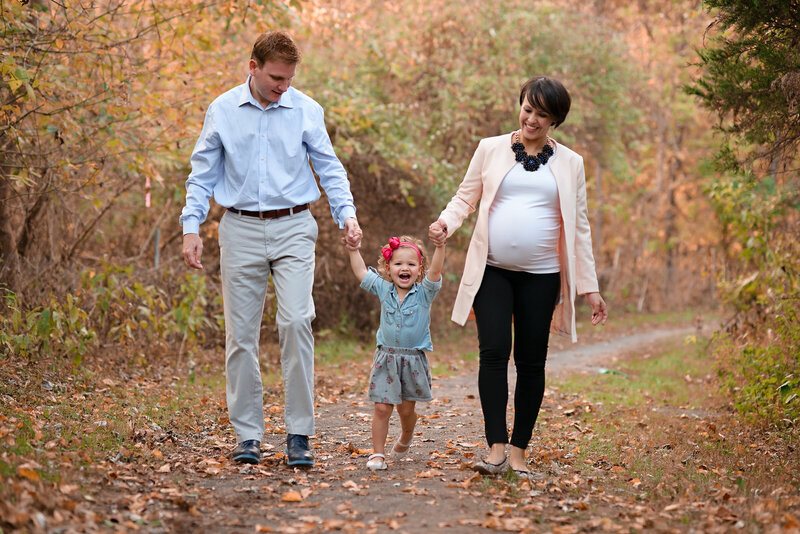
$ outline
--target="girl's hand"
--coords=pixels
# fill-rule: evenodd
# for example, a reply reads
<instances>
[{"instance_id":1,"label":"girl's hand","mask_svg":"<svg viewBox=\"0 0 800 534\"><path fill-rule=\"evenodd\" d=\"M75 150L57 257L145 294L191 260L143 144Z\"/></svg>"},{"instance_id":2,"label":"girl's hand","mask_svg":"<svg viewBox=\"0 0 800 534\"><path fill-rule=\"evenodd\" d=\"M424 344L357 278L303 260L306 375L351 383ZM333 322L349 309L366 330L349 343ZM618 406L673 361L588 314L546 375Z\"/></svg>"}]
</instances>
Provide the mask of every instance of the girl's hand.
<instances>
[{"instance_id":1,"label":"girl's hand","mask_svg":"<svg viewBox=\"0 0 800 534\"><path fill-rule=\"evenodd\" d=\"M341 238L341 240L344 244L346 249L349 251L358 251L360 248L360 241L358 245L353 246L347 236Z\"/></svg>"},{"instance_id":2,"label":"girl's hand","mask_svg":"<svg viewBox=\"0 0 800 534\"><path fill-rule=\"evenodd\" d=\"M446 244L447 236L447 228L445 224L441 220L437 220L429 226L429 240L433 243L435 247L441 247Z\"/></svg>"},{"instance_id":3,"label":"girl's hand","mask_svg":"<svg viewBox=\"0 0 800 534\"><path fill-rule=\"evenodd\" d=\"M345 230L345 235L343 239L349 251L350 250L355 250L361 247L362 232L357 221L354 217L350 217L344 222Z\"/></svg>"}]
</instances>

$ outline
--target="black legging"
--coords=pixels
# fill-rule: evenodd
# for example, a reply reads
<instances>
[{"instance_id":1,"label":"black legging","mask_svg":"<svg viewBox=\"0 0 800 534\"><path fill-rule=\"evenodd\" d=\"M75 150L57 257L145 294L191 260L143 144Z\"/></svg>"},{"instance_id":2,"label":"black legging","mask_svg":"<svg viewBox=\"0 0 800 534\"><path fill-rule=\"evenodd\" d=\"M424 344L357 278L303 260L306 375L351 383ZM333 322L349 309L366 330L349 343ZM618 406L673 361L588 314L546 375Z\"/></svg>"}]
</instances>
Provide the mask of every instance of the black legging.
<instances>
[{"instance_id":1,"label":"black legging","mask_svg":"<svg viewBox=\"0 0 800 534\"><path fill-rule=\"evenodd\" d=\"M511 326L513 315L514 333L514 359L517 376L514 398L515 413L511 444L524 450L529 443L542 401L545 385L545 366L551 320L560 289L560 274L532 274L487 266L482 282L473 304L479 340L480 359L478 384L485 425L485 433L489 446L495 443L508 443L506 420L506 410L508 399L508 365L512 343Z\"/></svg>"}]
</instances>

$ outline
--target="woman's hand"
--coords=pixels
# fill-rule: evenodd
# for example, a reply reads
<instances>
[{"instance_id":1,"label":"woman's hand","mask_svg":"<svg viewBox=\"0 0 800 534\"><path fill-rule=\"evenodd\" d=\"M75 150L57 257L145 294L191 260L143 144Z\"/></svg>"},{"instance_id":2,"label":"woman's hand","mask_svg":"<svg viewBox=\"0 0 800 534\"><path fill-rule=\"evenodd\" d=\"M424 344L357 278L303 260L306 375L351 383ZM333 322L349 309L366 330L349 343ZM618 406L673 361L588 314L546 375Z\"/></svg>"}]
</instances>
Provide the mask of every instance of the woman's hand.
<instances>
[{"instance_id":1,"label":"woman's hand","mask_svg":"<svg viewBox=\"0 0 800 534\"><path fill-rule=\"evenodd\" d=\"M592 310L592 319L591 321L594 326L600 323L604 325L607 321L608 315L607 305L601 296L599 292L586 293L586 299Z\"/></svg>"},{"instance_id":2,"label":"woman's hand","mask_svg":"<svg viewBox=\"0 0 800 534\"><path fill-rule=\"evenodd\" d=\"M429 240L433 243L435 247L441 247L446 244L447 236L447 227L441 220L437 220L429 226Z\"/></svg>"}]
</instances>

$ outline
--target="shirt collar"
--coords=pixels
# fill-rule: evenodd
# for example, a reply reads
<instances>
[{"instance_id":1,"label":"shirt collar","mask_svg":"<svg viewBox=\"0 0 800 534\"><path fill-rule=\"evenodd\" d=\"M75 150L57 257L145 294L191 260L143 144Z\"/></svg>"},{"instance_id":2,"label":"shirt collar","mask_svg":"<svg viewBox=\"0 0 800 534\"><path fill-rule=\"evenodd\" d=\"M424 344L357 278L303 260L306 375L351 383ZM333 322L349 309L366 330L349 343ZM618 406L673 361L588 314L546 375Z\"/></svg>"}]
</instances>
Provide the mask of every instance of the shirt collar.
<instances>
[{"instance_id":1,"label":"shirt collar","mask_svg":"<svg viewBox=\"0 0 800 534\"><path fill-rule=\"evenodd\" d=\"M262 107L258 101L252 94L249 87L251 76L248 75L246 82L241 86L241 90L239 98L239 105L240 107L246 104L250 104L255 106L260 109L268 109L280 106L280 107L293 108L293 100L291 94L292 90L291 86L286 92L281 95L281 97L277 103L271 103L265 108Z\"/></svg>"},{"instance_id":2,"label":"shirt collar","mask_svg":"<svg viewBox=\"0 0 800 534\"><path fill-rule=\"evenodd\" d=\"M405 302L408 297L413 294L417 292L418 287L419 283L414 283L413 285L406 294L405 298L404 296L403 302ZM397 289L396 287L393 283L392 286L391 290L397 299L398 298Z\"/></svg>"}]
</instances>

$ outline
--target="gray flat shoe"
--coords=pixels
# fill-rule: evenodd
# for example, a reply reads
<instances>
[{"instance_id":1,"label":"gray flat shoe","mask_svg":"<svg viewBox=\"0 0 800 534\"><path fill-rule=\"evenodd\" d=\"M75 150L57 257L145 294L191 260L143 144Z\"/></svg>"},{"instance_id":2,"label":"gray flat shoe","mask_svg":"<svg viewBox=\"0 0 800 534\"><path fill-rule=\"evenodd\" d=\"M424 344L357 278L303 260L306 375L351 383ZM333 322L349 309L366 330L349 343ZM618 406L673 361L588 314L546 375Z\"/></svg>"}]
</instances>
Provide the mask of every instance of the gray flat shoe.
<instances>
[{"instance_id":1,"label":"gray flat shoe","mask_svg":"<svg viewBox=\"0 0 800 534\"><path fill-rule=\"evenodd\" d=\"M509 470L508 459L504 458L500 464L494 464L490 463L485 460L482 460L476 463L471 468L481 474L488 475L496 475L504 473Z\"/></svg>"}]
</instances>

